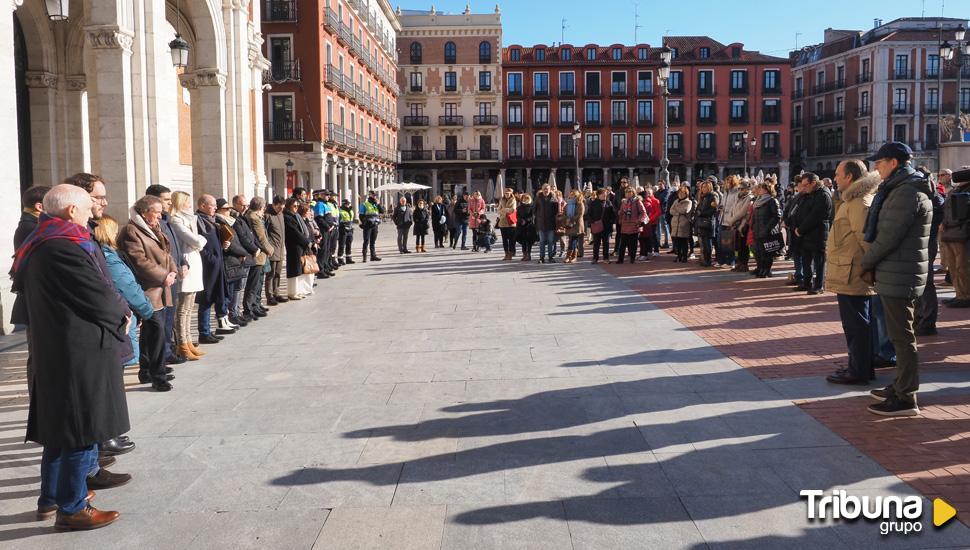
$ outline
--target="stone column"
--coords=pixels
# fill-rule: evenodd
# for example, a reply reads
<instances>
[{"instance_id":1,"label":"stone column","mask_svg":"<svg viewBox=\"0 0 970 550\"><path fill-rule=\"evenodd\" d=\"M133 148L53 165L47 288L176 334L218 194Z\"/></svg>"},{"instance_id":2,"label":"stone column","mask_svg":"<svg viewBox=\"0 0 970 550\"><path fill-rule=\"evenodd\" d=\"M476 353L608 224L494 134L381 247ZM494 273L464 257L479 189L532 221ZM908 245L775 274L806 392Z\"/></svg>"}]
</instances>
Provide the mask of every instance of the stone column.
<instances>
[{"instance_id":1,"label":"stone column","mask_svg":"<svg viewBox=\"0 0 970 550\"><path fill-rule=\"evenodd\" d=\"M532 195L537 190L533 188L531 176L531 167L527 167L525 170L525 181L524 190Z\"/></svg>"},{"instance_id":2,"label":"stone column","mask_svg":"<svg viewBox=\"0 0 970 550\"><path fill-rule=\"evenodd\" d=\"M465 168L466 175L465 180L465 190L470 193L472 192L472 168Z\"/></svg>"},{"instance_id":3,"label":"stone column","mask_svg":"<svg viewBox=\"0 0 970 550\"><path fill-rule=\"evenodd\" d=\"M791 175L790 172L790 165L789 161L782 161L778 163L778 184L780 189L783 190L787 188L790 182Z\"/></svg>"},{"instance_id":4,"label":"stone column","mask_svg":"<svg viewBox=\"0 0 970 550\"><path fill-rule=\"evenodd\" d=\"M107 189L109 205L106 211L117 219L126 220L128 209L137 197L135 177L131 60L133 35L130 30L122 28L116 24L106 24L85 27L90 48L90 64L87 68L88 84L94 99L90 120L98 122L92 130L94 143L91 168L102 177Z\"/></svg>"},{"instance_id":5,"label":"stone column","mask_svg":"<svg viewBox=\"0 0 970 550\"><path fill-rule=\"evenodd\" d=\"M0 201L0 227L4 227L8 237L0 240L0 270L4 274L8 273L12 264L13 249L11 235L20 217L20 201L16 199L20 194L19 177L18 132L14 45L13 12L23 1L15 0L11 3L4 3L0 11L0 143L6 144L3 167L8 177L0 179L0 191L8 200ZM0 279L0 333L10 334L13 329L10 319L14 296L10 291L11 281L9 277L3 275Z\"/></svg>"},{"instance_id":6,"label":"stone column","mask_svg":"<svg viewBox=\"0 0 970 550\"><path fill-rule=\"evenodd\" d=\"M180 75L181 84L190 90L192 129L192 147L194 191L196 196L205 193L221 198L228 194L228 183L227 150L225 126L225 94L226 74L217 69L199 69L194 72Z\"/></svg>"},{"instance_id":7,"label":"stone column","mask_svg":"<svg viewBox=\"0 0 970 550\"><path fill-rule=\"evenodd\" d=\"M500 168L499 171L499 177L500 177L502 181L503 189L509 186L509 184L506 180L506 169L504 168Z\"/></svg>"},{"instance_id":8,"label":"stone column","mask_svg":"<svg viewBox=\"0 0 970 550\"><path fill-rule=\"evenodd\" d=\"M604 167L602 169L603 175L603 179L602 186L611 185L610 168ZM631 179L630 183L632 186L633 182Z\"/></svg>"},{"instance_id":9,"label":"stone column","mask_svg":"<svg viewBox=\"0 0 970 550\"><path fill-rule=\"evenodd\" d=\"M435 168L431 170L431 174L432 194L435 196L441 194L441 188L438 179L438 170Z\"/></svg>"},{"instance_id":10,"label":"stone column","mask_svg":"<svg viewBox=\"0 0 970 550\"><path fill-rule=\"evenodd\" d=\"M354 183L352 189L351 196L349 198L354 209L356 212L361 201L362 190L361 188L366 181L366 176L359 173L355 174Z\"/></svg>"},{"instance_id":11,"label":"stone column","mask_svg":"<svg viewBox=\"0 0 970 550\"><path fill-rule=\"evenodd\" d=\"M26 75L26 84L28 88L30 120L31 148L33 160L33 184L42 185L57 185L64 177L58 175L64 172L59 163L57 137L57 93L58 79L56 75L42 71L28 71Z\"/></svg>"},{"instance_id":12,"label":"stone column","mask_svg":"<svg viewBox=\"0 0 970 550\"><path fill-rule=\"evenodd\" d=\"M561 190L563 190L565 186L565 181L559 181L557 171L555 167L552 167L549 171L546 181L540 182L540 184L545 183L550 181L555 173L557 177L556 186Z\"/></svg>"},{"instance_id":13,"label":"stone column","mask_svg":"<svg viewBox=\"0 0 970 550\"><path fill-rule=\"evenodd\" d=\"M693 165L687 165L686 170L686 177L688 182L693 182L694 180L694 170Z\"/></svg>"},{"instance_id":14,"label":"stone column","mask_svg":"<svg viewBox=\"0 0 970 550\"><path fill-rule=\"evenodd\" d=\"M67 150L65 156L65 174L71 174L91 171L91 160L89 131L87 83L85 74L68 76L65 80L65 96L67 135Z\"/></svg>"},{"instance_id":15,"label":"stone column","mask_svg":"<svg viewBox=\"0 0 970 550\"><path fill-rule=\"evenodd\" d=\"M634 168L632 167L628 167L628 180L632 183L634 180ZM642 180L641 185L642 185L646 182Z\"/></svg>"},{"instance_id":16,"label":"stone column","mask_svg":"<svg viewBox=\"0 0 970 550\"><path fill-rule=\"evenodd\" d=\"M342 183L342 187L336 190L339 196L343 197L349 189L351 178L351 172L356 170L356 166L348 161L348 163L344 165L343 179Z\"/></svg>"},{"instance_id":17,"label":"stone column","mask_svg":"<svg viewBox=\"0 0 970 550\"><path fill-rule=\"evenodd\" d=\"M328 185L328 189L335 192L338 188L338 171L340 167L339 158L334 155L330 155L330 164L331 168L330 177L330 181Z\"/></svg>"}]
</instances>

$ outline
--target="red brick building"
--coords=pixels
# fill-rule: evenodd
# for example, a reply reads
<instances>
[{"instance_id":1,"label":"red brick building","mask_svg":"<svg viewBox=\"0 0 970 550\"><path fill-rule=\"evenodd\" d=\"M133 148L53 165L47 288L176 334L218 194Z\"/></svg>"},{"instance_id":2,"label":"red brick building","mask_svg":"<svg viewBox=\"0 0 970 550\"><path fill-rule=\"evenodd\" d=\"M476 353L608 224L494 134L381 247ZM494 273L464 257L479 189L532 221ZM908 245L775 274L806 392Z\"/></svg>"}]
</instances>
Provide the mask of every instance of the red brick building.
<instances>
[{"instance_id":1,"label":"red brick building","mask_svg":"<svg viewBox=\"0 0 970 550\"><path fill-rule=\"evenodd\" d=\"M396 36L400 29L396 15L387 0L262 0L262 31L265 38L264 53L273 65L264 78L270 89L264 93L265 145L267 167L274 193L280 194L297 185L315 189L327 187L356 202L366 189L394 180L397 157L397 96Z\"/></svg>"},{"instance_id":2,"label":"red brick building","mask_svg":"<svg viewBox=\"0 0 970 550\"><path fill-rule=\"evenodd\" d=\"M669 125L667 143L671 174L687 180L706 175L762 170L788 177L787 155L790 108L786 89L790 75L788 60L745 50L742 43L722 44L708 37L664 37L664 41L674 52L670 89L666 104L655 79L660 50L644 43L633 46L613 45L508 46L503 51L507 182L521 186L530 178L534 185L546 181L553 170L561 187L567 178L576 182L576 157L572 134L577 123L582 133L577 152L583 181L615 183L621 176L638 177L642 182L655 181L663 153L664 119Z\"/></svg>"},{"instance_id":3,"label":"red brick building","mask_svg":"<svg viewBox=\"0 0 970 550\"><path fill-rule=\"evenodd\" d=\"M970 56L963 56L963 68L952 62L940 64L939 45L943 40L953 43L958 26L967 27L967 19L941 18L901 18L866 31L826 29L823 43L807 47L791 54L792 74L792 159L797 168L831 176L837 163L844 158L863 158L888 141L904 141L914 150L917 162L936 169L940 122L952 119L958 111L970 112Z\"/></svg>"}]
</instances>

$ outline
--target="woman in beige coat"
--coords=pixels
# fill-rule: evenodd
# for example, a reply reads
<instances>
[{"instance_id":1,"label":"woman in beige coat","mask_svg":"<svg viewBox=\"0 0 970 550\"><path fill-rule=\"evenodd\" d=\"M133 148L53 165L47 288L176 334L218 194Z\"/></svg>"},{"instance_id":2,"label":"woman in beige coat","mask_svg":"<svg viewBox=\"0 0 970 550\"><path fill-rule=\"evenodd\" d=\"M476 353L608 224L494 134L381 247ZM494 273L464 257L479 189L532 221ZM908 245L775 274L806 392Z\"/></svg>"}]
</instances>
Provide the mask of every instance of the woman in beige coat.
<instances>
[{"instance_id":1,"label":"woman in beige coat","mask_svg":"<svg viewBox=\"0 0 970 550\"><path fill-rule=\"evenodd\" d=\"M875 293L874 288L861 278L863 271L861 260L870 244L864 241L864 229L869 209L881 179L877 172L869 173L861 160L842 161L836 168L835 178L841 192L842 202L837 212L828 238L827 269L824 286L837 295L841 320L847 343L849 355L848 369L840 370L826 378L831 384L865 385L875 378L873 362L873 342L875 327L872 315L872 297Z\"/></svg>"},{"instance_id":2,"label":"woman in beige coat","mask_svg":"<svg viewBox=\"0 0 970 550\"><path fill-rule=\"evenodd\" d=\"M516 212L518 204L511 188L506 187L503 192L503 196L498 200L498 215L497 226L501 233L505 254L504 261L510 261L515 253L515 239L517 219Z\"/></svg>"}]
</instances>

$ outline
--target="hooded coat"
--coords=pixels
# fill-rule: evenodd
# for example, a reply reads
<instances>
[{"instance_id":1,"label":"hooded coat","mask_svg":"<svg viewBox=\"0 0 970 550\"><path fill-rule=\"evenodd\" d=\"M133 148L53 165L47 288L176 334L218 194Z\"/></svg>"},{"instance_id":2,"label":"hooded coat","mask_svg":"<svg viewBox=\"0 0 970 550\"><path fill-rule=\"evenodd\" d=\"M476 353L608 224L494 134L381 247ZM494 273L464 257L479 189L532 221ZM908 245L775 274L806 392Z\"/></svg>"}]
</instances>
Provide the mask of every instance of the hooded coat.
<instances>
[{"instance_id":1,"label":"hooded coat","mask_svg":"<svg viewBox=\"0 0 970 550\"><path fill-rule=\"evenodd\" d=\"M827 243L827 265L825 281L825 287L836 294L855 296L870 296L875 294L874 287L861 279L863 270L861 261L870 244L864 241L864 233L867 216L874 196L882 180L877 172L872 172L851 183L841 194L841 199Z\"/></svg>"}]
</instances>

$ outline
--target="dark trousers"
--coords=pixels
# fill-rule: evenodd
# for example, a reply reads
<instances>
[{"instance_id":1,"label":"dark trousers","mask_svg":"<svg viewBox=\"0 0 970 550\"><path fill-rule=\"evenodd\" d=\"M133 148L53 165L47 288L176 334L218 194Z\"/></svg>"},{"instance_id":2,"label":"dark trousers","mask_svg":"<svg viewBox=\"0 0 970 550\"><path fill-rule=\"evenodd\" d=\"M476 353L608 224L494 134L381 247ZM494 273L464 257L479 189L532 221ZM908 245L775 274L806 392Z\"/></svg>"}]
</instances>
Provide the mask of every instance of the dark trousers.
<instances>
[{"instance_id":1,"label":"dark trousers","mask_svg":"<svg viewBox=\"0 0 970 550\"><path fill-rule=\"evenodd\" d=\"M449 226L448 229L449 245L451 248L455 248L457 241L458 228L455 226Z\"/></svg>"},{"instance_id":2,"label":"dark trousers","mask_svg":"<svg viewBox=\"0 0 970 550\"><path fill-rule=\"evenodd\" d=\"M267 298L274 298L280 295L279 291L282 262L280 261L272 261L269 260L271 268L270 272L265 274L265 290Z\"/></svg>"},{"instance_id":3,"label":"dark trousers","mask_svg":"<svg viewBox=\"0 0 970 550\"><path fill-rule=\"evenodd\" d=\"M455 248L456 244L458 244L458 238L460 234L460 244L461 248L466 248L466 242L469 226L467 222L457 224L455 229L456 233L455 239L452 245L452 248Z\"/></svg>"},{"instance_id":4,"label":"dark trousers","mask_svg":"<svg viewBox=\"0 0 970 550\"><path fill-rule=\"evenodd\" d=\"M352 250L353 234L354 232L352 228L339 228L337 258L349 257L352 255L351 250Z\"/></svg>"},{"instance_id":5,"label":"dark trousers","mask_svg":"<svg viewBox=\"0 0 970 550\"><path fill-rule=\"evenodd\" d=\"M635 232L630 234L620 234L619 239L618 256L618 260L621 264L624 260L625 253L629 254L631 263L635 262L638 236Z\"/></svg>"},{"instance_id":6,"label":"dark trousers","mask_svg":"<svg viewBox=\"0 0 970 550\"><path fill-rule=\"evenodd\" d=\"M375 250L379 227L375 225L365 225L363 230L362 247L362 255L366 258L368 254L368 246L371 259L377 256Z\"/></svg>"},{"instance_id":7,"label":"dark trousers","mask_svg":"<svg viewBox=\"0 0 970 550\"><path fill-rule=\"evenodd\" d=\"M409 223L409 225L397 227L397 243L399 250L399 252L404 253L407 249L409 231L411 226Z\"/></svg>"},{"instance_id":8,"label":"dark trousers","mask_svg":"<svg viewBox=\"0 0 970 550\"><path fill-rule=\"evenodd\" d=\"M929 271L926 285L923 294L916 300L915 307L915 330L935 330L937 321L939 304L934 279L933 268L938 252L938 243L936 238L931 238L929 242Z\"/></svg>"},{"instance_id":9,"label":"dark trousers","mask_svg":"<svg viewBox=\"0 0 970 550\"><path fill-rule=\"evenodd\" d=\"M327 249L327 261L332 270L339 265L336 260L335 255L338 249L339 233L339 229L335 228L329 232L329 245Z\"/></svg>"},{"instance_id":10,"label":"dark trousers","mask_svg":"<svg viewBox=\"0 0 970 550\"><path fill-rule=\"evenodd\" d=\"M712 256L714 243L714 239L713 235L700 234L699 238L701 242L702 250L703 265L710 265L712 261Z\"/></svg>"},{"instance_id":11,"label":"dark trousers","mask_svg":"<svg viewBox=\"0 0 970 550\"><path fill-rule=\"evenodd\" d=\"M244 294L243 307L245 312L250 312L261 309L261 294L265 275L264 270L264 266L260 265L251 267L247 276Z\"/></svg>"},{"instance_id":12,"label":"dark trousers","mask_svg":"<svg viewBox=\"0 0 970 550\"><path fill-rule=\"evenodd\" d=\"M76 449L64 449L45 447L43 451L40 470L41 476L41 486L38 507L57 505L60 512L70 515L81 511L87 506L87 476L97 463L98 453L96 444Z\"/></svg>"},{"instance_id":13,"label":"dark trousers","mask_svg":"<svg viewBox=\"0 0 970 550\"><path fill-rule=\"evenodd\" d=\"M683 262L686 262L689 256L689 246L688 241L691 239L687 237L672 237L673 245L677 258Z\"/></svg>"},{"instance_id":14,"label":"dark trousers","mask_svg":"<svg viewBox=\"0 0 970 550\"><path fill-rule=\"evenodd\" d=\"M808 289L821 290L824 288L825 267L825 250L812 250L802 249L801 253L801 257L803 277L803 283Z\"/></svg>"},{"instance_id":15,"label":"dark trousers","mask_svg":"<svg viewBox=\"0 0 970 550\"><path fill-rule=\"evenodd\" d=\"M756 267L756 272L762 274L767 274L771 272L774 260L774 254L772 253L765 252L758 246L755 251Z\"/></svg>"},{"instance_id":16,"label":"dark trousers","mask_svg":"<svg viewBox=\"0 0 970 550\"><path fill-rule=\"evenodd\" d=\"M245 276L244 278L227 282L227 293L224 300L224 306L225 314L233 318L238 317L240 313L239 308L240 302L239 295L239 291L245 287ZM222 315L219 315L217 310L217 317Z\"/></svg>"},{"instance_id":17,"label":"dark trousers","mask_svg":"<svg viewBox=\"0 0 970 550\"><path fill-rule=\"evenodd\" d=\"M440 248L444 247L444 237L447 231L446 227L441 225L433 225L434 247L436 248Z\"/></svg>"},{"instance_id":18,"label":"dark trousers","mask_svg":"<svg viewBox=\"0 0 970 550\"><path fill-rule=\"evenodd\" d=\"M514 255L516 250L515 235L515 227L502 227L500 229L503 245L504 253Z\"/></svg>"},{"instance_id":19,"label":"dark trousers","mask_svg":"<svg viewBox=\"0 0 970 550\"><path fill-rule=\"evenodd\" d=\"M656 242L654 238L654 232L648 228L646 232L639 233L639 254L645 257L649 257Z\"/></svg>"},{"instance_id":20,"label":"dark trousers","mask_svg":"<svg viewBox=\"0 0 970 550\"><path fill-rule=\"evenodd\" d=\"M881 296L882 307L885 315L888 333L896 352L896 377L893 383L894 393L899 400L910 403L915 403L917 391L919 387L918 360L917 344L913 327L914 313L914 300L906 298L901 298Z\"/></svg>"},{"instance_id":21,"label":"dark trousers","mask_svg":"<svg viewBox=\"0 0 970 550\"><path fill-rule=\"evenodd\" d=\"M804 274L802 258L802 253L799 239L791 232L789 232L789 247L788 251L793 263L793 279L801 283L804 279Z\"/></svg>"},{"instance_id":22,"label":"dark trousers","mask_svg":"<svg viewBox=\"0 0 970 550\"><path fill-rule=\"evenodd\" d=\"M320 272L323 272L332 270L330 264L330 250L331 232L321 231L321 239L316 254L317 262Z\"/></svg>"},{"instance_id":23,"label":"dark trousers","mask_svg":"<svg viewBox=\"0 0 970 550\"><path fill-rule=\"evenodd\" d=\"M159 309L150 317L143 320L139 337L139 345L140 351L139 364L140 372L149 374L154 381L165 381L166 377L165 366L165 309Z\"/></svg>"},{"instance_id":24,"label":"dark trousers","mask_svg":"<svg viewBox=\"0 0 970 550\"><path fill-rule=\"evenodd\" d=\"M416 247L421 246L421 247L425 246L426 235L424 234L416 234L415 237L415 245Z\"/></svg>"},{"instance_id":25,"label":"dark trousers","mask_svg":"<svg viewBox=\"0 0 970 550\"><path fill-rule=\"evenodd\" d=\"M659 254L660 246L661 234L661 230L660 226L664 223L661 216L653 226L652 237L652 251Z\"/></svg>"},{"instance_id":26,"label":"dark trousers","mask_svg":"<svg viewBox=\"0 0 970 550\"><path fill-rule=\"evenodd\" d=\"M174 305L164 308L164 319L165 323L164 330L164 356L168 358L173 356L173 350L175 346L174 339L175 309L176 309ZM175 292L173 287L172 295L173 297L173 303L176 299L177 293Z\"/></svg>"},{"instance_id":27,"label":"dark trousers","mask_svg":"<svg viewBox=\"0 0 970 550\"><path fill-rule=\"evenodd\" d=\"M873 342L873 357L884 362L896 363L896 353L888 331L885 312L884 312L881 298L877 295L872 298L872 310L873 324L875 328L875 338Z\"/></svg>"},{"instance_id":28,"label":"dark trousers","mask_svg":"<svg viewBox=\"0 0 970 550\"><path fill-rule=\"evenodd\" d=\"M744 233L735 230L735 246L737 258L737 264L746 269L748 265L750 257L750 251L747 242L746 236Z\"/></svg>"},{"instance_id":29,"label":"dark trousers","mask_svg":"<svg viewBox=\"0 0 970 550\"><path fill-rule=\"evenodd\" d=\"M839 294L837 296L841 321L847 344L849 357L848 368L850 376L868 381L874 374L874 369L872 351L875 329L872 316L872 298L868 296L854 296Z\"/></svg>"},{"instance_id":30,"label":"dark trousers","mask_svg":"<svg viewBox=\"0 0 970 550\"><path fill-rule=\"evenodd\" d=\"M601 248L602 246L603 258L608 261L610 256L610 245L609 247L610 232L604 229L602 232L593 234L593 260L598 262Z\"/></svg>"}]
</instances>

